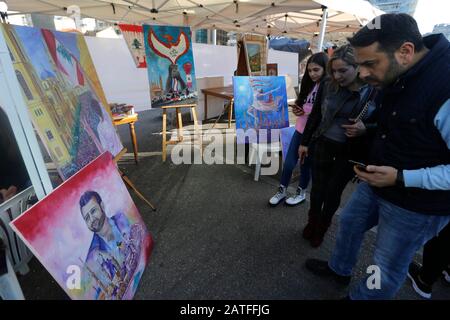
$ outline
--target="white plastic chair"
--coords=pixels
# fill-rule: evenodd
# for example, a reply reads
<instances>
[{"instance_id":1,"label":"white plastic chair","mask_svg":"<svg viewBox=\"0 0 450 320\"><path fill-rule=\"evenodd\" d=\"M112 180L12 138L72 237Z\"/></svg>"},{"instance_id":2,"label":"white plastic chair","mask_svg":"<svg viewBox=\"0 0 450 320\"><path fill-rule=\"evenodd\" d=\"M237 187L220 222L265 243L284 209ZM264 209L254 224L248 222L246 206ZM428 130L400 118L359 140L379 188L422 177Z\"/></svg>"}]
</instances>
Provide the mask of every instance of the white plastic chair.
<instances>
[{"instance_id":1,"label":"white plastic chair","mask_svg":"<svg viewBox=\"0 0 450 320\"><path fill-rule=\"evenodd\" d=\"M273 153L277 153L281 151L281 144L278 140L278 142L272 143L266 144L268 143L250 143L249 154L249 165L255 163L255 167L254 180L258 182L261 170L261 165L263 162L263 157L269 152Z\"/></svg>"},{"instance_id":2,"label":"white plastic chair","mask_svg":"<svg viewBox=\"0 0 450 320\"><path fill-rule=\"evenodd\" d=\"M8 297L6 299L13 297L19 299L23 299L23 295L14 272L18 272L22 275L28 274L29 270L28 263L33 256L31 252L15 233L8 224L30 207L29 201L35 194L33 186L28 188L0 205L0 237L6 246L6 250L8 269L8 273L1 277L0 278L0 295Z\"/></svg>"},{"instance_id":3,"label":"white plastic chair","mask_svg":"<svg viewBox=\"0 0 450 320\"><path fill-rule=\"evenodd\" d=\"M17 278L8 256L6 258L8 272L0 277L0 297L4 300L25 300L24 296Z\"/></svg>"}]
</instances>

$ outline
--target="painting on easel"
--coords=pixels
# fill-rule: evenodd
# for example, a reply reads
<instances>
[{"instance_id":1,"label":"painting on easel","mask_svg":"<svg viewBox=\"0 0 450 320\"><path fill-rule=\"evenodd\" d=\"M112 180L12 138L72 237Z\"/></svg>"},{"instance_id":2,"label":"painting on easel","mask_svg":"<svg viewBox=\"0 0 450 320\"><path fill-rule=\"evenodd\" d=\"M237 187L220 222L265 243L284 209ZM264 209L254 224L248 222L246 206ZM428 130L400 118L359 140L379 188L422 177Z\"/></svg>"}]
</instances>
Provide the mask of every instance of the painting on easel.
<instances>
[{"instance_id":1,"label":"painting on easel","mask_svg":"<svg viewBox=\"0 0 450 320\"><path fill-rule=\"evenodd\" d=\"M45 148L56 167L61 177L65 180L77 172L104 151L109 151L115 156L124 148L112 123L109 108L84 39L82 35L54 31L43 29L1 24L0 28L3 36L0 40L5 39L18 82L32 122Z\"/></svg>"},{"instance_id":2,"label":"painting on easel","mask_svg":"<svg viewBox=\"0 0 450 320\"><path fill-rule=\"evenodd\" d=\"M144 25L144 36L148 74L150 85L150 89L151 103L152 107L157 107L184 104L194 104L198 101L191 37L191 31L189 27L162 26L151 25Z\"/></svg>"},{"instance_id":3,"label":"painting on easel","mask_svg":"<svg viewBox=\"0 0 450 320\"><path fill-rule=\"evenodd\" d=\"M267 71L266 72L267 64L267 46L266 37L259 35L245 34L243 38L246 54L249 71L249 75L254 76L265 76Z\"/></svg>"},{"instance_id":4,"label":"painting on easel","mask_svg":"<svg viewBox=\"0 0 450 320\"><path fill-rule=\"evenodd\" d=\"M153 241L126 187L123 182L110 153L105 152L12 222L11 226L56 281L72 299L104 300L120 300L133 298L152 251Z\"/></svg>"},{"instance_id":5,"label":"painting on easel","mask_svg":"<svg viewBox=\"0 0 450 320\"><path fill-rule=\"evenodd\" d=\"M118 24L119 28L120 29L135 63L138 68L146 68L147 66L146 62L144 40L143 31L143 27L140 25Z\"/></svg>"},{"instance_id":6,"label":"painting on easel","mask_svg":"<svg viewBox=\"0 0 450 320\"><path fill-rule=\"evenodd\" d=\"M267 129L267 139L270 140L270 133L271 129L279 129L289 126L288 111L286 88L285 77L248 77L242 76L240 77L233 77L234 97L234 103L236 122L236 129L242 129L237 132L238 143L243 141L248 142L247 138L238 137L243 131L246 132L250 129L254 129L258 135L258 139L261 137L259 133L260 129Z\"/></svg>"}]
</instances>

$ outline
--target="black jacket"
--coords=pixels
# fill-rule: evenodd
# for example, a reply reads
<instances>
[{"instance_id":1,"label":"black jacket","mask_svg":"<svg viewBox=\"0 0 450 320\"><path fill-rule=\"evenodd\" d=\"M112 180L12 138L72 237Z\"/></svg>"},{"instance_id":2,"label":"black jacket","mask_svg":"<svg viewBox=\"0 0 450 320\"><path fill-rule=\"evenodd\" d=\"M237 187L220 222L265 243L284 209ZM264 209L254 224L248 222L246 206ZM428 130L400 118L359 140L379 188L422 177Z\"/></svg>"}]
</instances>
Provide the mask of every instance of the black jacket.
<instances>
[{"instance_id":1,"label":"black jacket","mask_svg":"<svg viewBox=\"0 0 450 320\"><path fill-rule=\"evenodd\" d=\"M376 119L375 102L372 101L375 95L372 87L366 86L362 91L363 98L361 101L359 95L340 87L336 90L329 79L323 81L320 85L312 111L308 119L302 138L301 145L308 146L315 140L324 134L329 129L333 122L335 117L344 104L350 100L355 104L352 114L350 118L356 117L367 102L370 94L370 106L371 113L370 113L362 119L367 129L371 134L376 131ZM329 108L330 105L338 105L338 108ZM349 142L355 139L348 139ZM361 156L357 158L361 161Z\"/></svg>"},{"instance_id":2,"label":"black jacket","mask_svg":"<svg viewBox=\"0 0 450 320\"><path fill-rule=\"evenodd\" d=\"M371 154L371 164L394 167L400 170L414 170L450 164L450 151L434 123L434 118L442 106L450 97L450 42L441 34L424 37L425 46L430 50L420 61L381 92L382 97L379 115L378 130L375 137ZM405 209L421 213L433 215L450 215L450 190L427 190L418 188L394 186L394 187L377 188L373 187L374 192L385 200Z\"/></svg>"}]
</instances>

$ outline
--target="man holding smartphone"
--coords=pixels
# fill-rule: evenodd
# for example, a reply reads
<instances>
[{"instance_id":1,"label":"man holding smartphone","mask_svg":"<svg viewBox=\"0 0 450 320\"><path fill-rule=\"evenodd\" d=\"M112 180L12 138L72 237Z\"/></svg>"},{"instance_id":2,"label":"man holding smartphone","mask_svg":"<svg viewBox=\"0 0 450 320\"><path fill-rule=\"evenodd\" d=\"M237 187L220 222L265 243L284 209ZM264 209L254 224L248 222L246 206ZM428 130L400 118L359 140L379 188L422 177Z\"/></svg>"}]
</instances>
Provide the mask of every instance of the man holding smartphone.
<instances>
[{"instance_id":1,"label":"man holding smartphone","mask_svg":"<svg viewBox=\"0 0 450 320\"><path fill-rule=\"evenodd\" d=\"M378 225L373 262L380 270L381 279L379 288L369 288L365 279L349 293L349 299L392 299L406 280L408 267L416 252L430 239L437 235L450 222L450 81L450 43L442 34L432 35L422 38L414 18L405 14L386 14L376 18L380 26L376 28L363 27L349 42L354 48L361 78L371 85L382 89L377 131L372 147L371 156L365 169L356 165L353 170L362 181L341 213L339 229L334 250L329 262L316 259L307 260L306 265L309 270L320 276L331 278L348 285L365 232ZM375 21L368 25L374 26Z\"/></svg>"}]
</instances>

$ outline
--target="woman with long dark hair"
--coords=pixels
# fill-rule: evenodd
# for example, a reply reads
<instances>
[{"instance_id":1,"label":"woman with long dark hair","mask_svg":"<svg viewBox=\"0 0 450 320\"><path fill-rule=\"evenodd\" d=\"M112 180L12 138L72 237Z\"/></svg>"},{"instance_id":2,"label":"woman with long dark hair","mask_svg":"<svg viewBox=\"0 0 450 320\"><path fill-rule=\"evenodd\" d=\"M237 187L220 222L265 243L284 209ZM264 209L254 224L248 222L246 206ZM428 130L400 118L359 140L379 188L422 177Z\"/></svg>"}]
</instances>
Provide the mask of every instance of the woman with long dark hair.
<instances>
[{"instance_id":1,"label":"woman with long dark hair","mask_svg":"<svg viewBox=\"0 0 450 320\"><path fill-rule=\"evenodd\" d=\"M289 146L287 154L285 158L280 184L278 191L269 201L270 206L276 206L285 199L287 204L293 206L305 201L305 192L310 179L310 162L308 157L300 167L300 174L299 185L296 194L290 197L286 199L287 193L287 189L294 169L298 162L299 156L298 150L302 139L302 135L309 115L311 112L313 104L321 82L324 78L326 74L326 69L328 58L325 53L316 53L307 60L305 73L302 79L300 92L292 108L294 113L297 117L296 125L296 129Z\"/></svg>"},{"instance_id":2,"label":"woman with long dark hair","mask_svg":"<svg viewBox=\"0 0 450 320\"><path fill-rule=\"evenodd\" d=\"M358 76L358 70L352 47L344 45L334 52L328 63L328 73L332 78L322 85L305 128L299 151L299 155L302 161L311 153L309 146L314 142L312 173L312 184L310 209L308 215L308 223L303 231L303 238L310 240L311 246L319 247L334 215L339 206L342 193L345 187L354 175L351 165L348 160L355 160L354 155L363 150L352 150L353 142L359 137L366 133L366 121L375 108L372 102L375 93L374 89L361 81Z\"/></svg>"}]
</instances>

